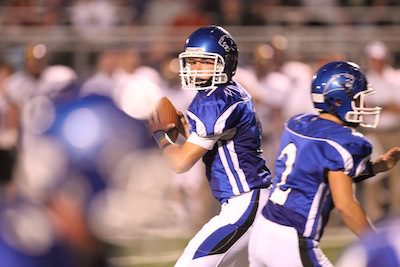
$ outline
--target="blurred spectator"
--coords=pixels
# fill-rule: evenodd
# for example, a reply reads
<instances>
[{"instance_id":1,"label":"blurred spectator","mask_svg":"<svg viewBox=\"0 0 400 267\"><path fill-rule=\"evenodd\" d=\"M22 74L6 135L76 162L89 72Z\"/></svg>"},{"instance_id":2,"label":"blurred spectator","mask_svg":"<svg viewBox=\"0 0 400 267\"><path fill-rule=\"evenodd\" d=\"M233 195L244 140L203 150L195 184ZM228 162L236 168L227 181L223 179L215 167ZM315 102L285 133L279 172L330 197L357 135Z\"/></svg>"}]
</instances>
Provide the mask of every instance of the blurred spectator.
<instances>
[{"instance_id":1,"label":"blurred spectator","mask_svg":"<svg viewBox=\"0 0 400 267\"><path fill-rule=\"evenodd\" d=\"M367 65L366 76L369 82L374 88L376 93L369 98L370 105L377 105L382 107L380 122L377 128L367 131L377 143L378 148L380 145L384 151L391 147L399 144L400 128L400 81L399 79L400 71L395 69L390 65L389 58L389 51L385 44L379 41L374 41L367 44L364 51L367 59ZM378 219L384 215L385 211L385 206L389 204L389 212L395 214L400 213L400 185L397 180L400 175L400 166L397 166L388 173L387 187L389 191L389 195L385 195L385 180L376 179L374 183L367 183L364 192L364 198L366 202L366 211L370 214L372 219Z\"/></svg>"},{"instance_id":2,"label":"blurred spectator","mask_svg":"<svg viewBox=\"0 0 400 267\"><path fill-rule=\"evenodd\" d=\"M23 63L22 69L12 74L7 83L6 89L6 93L11 100L20 108L36 93L36 88L37 88L41 73L47 64L48 57L46 47L42 44L33 44L28 46L24 49L23 56Z\"/></svg>"},{"instance_id":3,"label":"blurred spectator","mask_svg":"<svg viewBox=\"0 0 400 267\"><path fill-rule=\"evenodd\" d=\"M148 0L119 0L120 5L118 6L122 6L126 10L126 6L130 7L127 11L127 12L131 19L125 20L130 24L134 25L138 25L142 24L142 20L145 13L146 7L149 2ZM131 23L128 22L130 21Z\"/></svg>"},{"instance_id":4,"label":"blurred spectator","mask_svg":"<svg viewBox=\"0 0 400 267\"><path fill-rule=\"evenodd\" d=\"M0 64L0 148L5 148L14 147L17 141L19 124L18 117L18 109L14 102L8 97L6 90L9 79L13 72L13 67L8 63L3 60Z\"/></svg>"},{"instance_id":5,"label":"blurred spectator","mask_svg":"<svg viewBox=\"0 0 400 267\"><path fill-rule=\"evenodd\" d=\"M83 38L90 39L109 30L119 22L116 7L112 1L100 0L78 0L71 8L71 24L76 28Z\"/></svg>"},{"instance_id":6,"label":"blurred spectator","mask_svg":"<svg viewBox=\"0 0 400 267\"><path fill-rule=\"evenodd\" d=\"M67 1L63 0L44 0L41 7L43 8L42 11L43 9L41 16L41 25L47 26L51 26L66 25L68 22L67 5L66 7Z\"/></svg>"},{"instance_id":7,"label":"blurred spectator","mask_svg":"<svg viewBox=\"0 0 400 267\"><path fill-rule=\"evenodd\" d=\"M340 5L339 4L338 0L328 0L324 1L314 0L301 0L301 5L305 8L307 19L307 24L313 26L313 25L317 26L321 26L333 24L343 24L347 21L345 16L346 14L338 9L334 8Z\"/></svg>"},{"instance_id":8,"label":"blurred spectator","mask_svg":"<svg viewBox=\"0 0 400 267\"><path fill-rule=\"evenodd\" d=\"M158 71L158 72L161 71L161 66L166 59L169 58L170 54L170 49L167 43L166 42L158 41L154 41L147 44L146 45L147 50L141 53L143 61L142 64L150 67Z\"/></svg>"},{"instance_id":9,"label":"blurred spectator","mask_svg":"<svg viewBox=\"0 0 400 267\"><path fill-rule=\"evenodd\" d=\"M286 119L291 116L295 114L304 113L315 113L315 111L312 107L312 101L308 95L310 90L309 85L310 81L312 80L313 70L309 65L304 62L300 61L289 61L282 66L282 72L290 78L292 86L292 90L289 91L288 96L285 102L284 111L284 116ZM299 106L298 103L303 103Z\"/></svg>"},{"instance_id":10,"label":"blurred spectator","mask_svg":"<svg viewBox=\"0 0 400 267\"><path fill-rule=\"evenodd\" d=\"M202 8L202 1L200 0L195 1L191 0L192 1L187 1L187 4L185 10L178 14L172 19L171 24L173 26L196 26L198 27L206 25L212 24L211 18L209 18Z\"/></svg>"},{"instance_id":11,"label":"blurred spectator","mask_svg":"<svg viewBox=\"0 0 400 267\"><path fill-rule=\"evenodd\" d=\"M47 63L47 54L46 47L42 44L35 44L33 45L28 45L23 51L23 64L22 69L12 73L6 80L4 84L4 99L6 99L8 104L6 107L5 113L10 120L6 123L10 123L7 131L0 134L5 134L3 141L15 145L19 136L19 125L21 113L26 103L36 94L41 74Z\"/></svg>"},{"instance_id":12,"label":"blurred spectator","mask_svg":"<svg viewBox=\"0 0 400 267\"><path fill-rule=\"evenodd\" d=\"M118 106L125 112L131 116L138 119L147 119L156 103L162 96L162 92L160 87L161 83L161 79L160 76L155 69L142 65L140 55L136 49L129 49L122 50L119 57L119 67L116 72L116 85L114 99Z\"/></svg>"},{"instance_id":13,"label":"blurred spectator","mask_svg":"<svg viewBox=\"0 0 400 267\"><path fill-rule=\"evenodd\" d=\"M39 24L39 18L36 13L37 9L34 4L35 1L31 0L11 0L8 4L10 9L6 12L4 20L5 24L11 25L28 26L34 26Z\"/></svg>"},{"instance_id":14,"label":"blurred spectator","mask_svg":"<svg viewBox=\"0 0 400 267\"><path fill-rule=\"evenodd\" d=\"M213 16L213 20L215 24L222 25L233 25L237 26L254 25L265 25L265 20L263 15L256 11L260 10L252 9L252 5L258 5L257 1L226 0L225 0L220 0L216 1L208 1L208 6L206 5L209 10Z\"/></svg>"},{"instance_id":15,"label":"blurred spectator","mask_svg":"<svg viewBox=\"0 0 400 267\"><path fill-rule=\"evenodd\" d=\"M85 81L82 85L80 91L80 95L85 96L91 94L97 94L105 96L112 98L113 96L116 84L115 72L118 66L118 55L116 51L111 50L107 50L99 53L96 64L96 72Z\"/></svg>"},{"instance_id":16,"label":"blurred spectator","mask_svg":"<svg viewBox=\"0 0 400 267\"><path fill-rule=\"evenodd\" d=\"M186 0L150 0L146 7L145 12L143 16L143 24L148 25L171 25L174 18L181 14L183 14L190 4L190 2Z\"/></svg>"}]
</instances>

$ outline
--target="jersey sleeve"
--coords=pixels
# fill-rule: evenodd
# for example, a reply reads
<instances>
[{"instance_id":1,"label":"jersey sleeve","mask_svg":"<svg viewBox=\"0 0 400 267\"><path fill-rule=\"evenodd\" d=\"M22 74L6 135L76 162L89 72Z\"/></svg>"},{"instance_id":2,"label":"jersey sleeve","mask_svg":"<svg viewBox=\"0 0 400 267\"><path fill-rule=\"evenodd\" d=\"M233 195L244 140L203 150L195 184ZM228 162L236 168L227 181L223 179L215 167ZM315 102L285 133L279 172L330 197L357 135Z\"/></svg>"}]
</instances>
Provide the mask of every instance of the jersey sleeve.
<instances>
[{"instance_id":1,"label":"jersey sleeve","mask_svg":"<svg viewBox=\"0 0 400 267\"><path fill-rule=\"evenodd\" d=\"M350 143L349 150L353 157L355 167L353 173L351 173L351 177L353 177L353 180L357 181L360 179L356 177L358 177L366 179L366 178L373 176L372 171L371 155L372 151L372 145L365 139L360 139L360 142L355 142L351 144Z\"/></svg>"},{"instance_id":2,"label":"jersey sleeve","mask_svg":"<svg viewBox=\"0 0 400 267\"><path fill-rule=\"evenodd\" d=\"M355 138L353 139L347 139L345 143L340 143L330 140L328 142L329 146L326 146L324 153L326 158L326 165L329 170L336 171L341 170L347 175L354 178L360 175L366 171L370 166L370 156L372 149L370 143L364 139Z\"/></svg>"},{"instance_id":3,"label":"jersey sleeve","mask_svg":"<svg viewBox=\"0 0 400 267\"><path fill-rule=\"evenodd\" d=\"M211 100L206 102L201 105L198 105L187 112L189 120L189 124L191 133L194 132L200 137L205 138L209 137L218 136L222 137L229 129L235 128L242 114L241 108L244 101L238 101L234 103L229 103L223 100L211 101Z\"/></svg>"}]
</instances>

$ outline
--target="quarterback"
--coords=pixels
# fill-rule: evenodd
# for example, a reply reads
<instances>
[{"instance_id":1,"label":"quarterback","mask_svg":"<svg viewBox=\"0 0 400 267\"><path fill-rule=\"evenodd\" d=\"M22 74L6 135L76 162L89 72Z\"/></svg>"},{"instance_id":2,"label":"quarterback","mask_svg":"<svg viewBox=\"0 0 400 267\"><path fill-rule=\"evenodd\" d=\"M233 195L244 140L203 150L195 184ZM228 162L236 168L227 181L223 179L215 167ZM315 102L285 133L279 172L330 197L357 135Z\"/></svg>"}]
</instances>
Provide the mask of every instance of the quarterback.
<instances>
[{"instance_id":1,"label":"quarterback","mask_svg":"<svg viewBox=\"0 0 400 267\"><path fill-rule=\"evenodd\" d=\"M255 217L259 210L260 199L266 198L268 193L267 188L271 182L270 172L265 164L260 147L261 136L259 123L256 116L253 102L248 92L239 84L232 80L235 73L238 61L238 48L232 36L223 28L213 25L199 28L190 35L186 41L184 51L179 55L180 65L180 75L183 89L196 90L198 91L187 111L188 125L182 117L182 123L188 129L186 142L182 145L174 144L164 137L169 128L159 123L155 117L150 121L150 127L165 156L174 170L179 173L189 170L198 160L203 159L210 188L214 196L221 204L221 212L202 227L192 239L177 262L175 267L198 266L235 266L239 267L248 266L248 239Z\"/></svg>"}]
</instances>

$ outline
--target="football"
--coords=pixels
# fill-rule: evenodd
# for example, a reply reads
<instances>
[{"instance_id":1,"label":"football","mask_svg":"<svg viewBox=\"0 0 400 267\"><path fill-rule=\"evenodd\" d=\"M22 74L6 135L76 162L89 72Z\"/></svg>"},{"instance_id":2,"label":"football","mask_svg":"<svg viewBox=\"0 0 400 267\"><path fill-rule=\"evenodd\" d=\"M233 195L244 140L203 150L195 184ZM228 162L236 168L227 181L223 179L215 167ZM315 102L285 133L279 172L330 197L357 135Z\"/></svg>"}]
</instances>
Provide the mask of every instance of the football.
<instances>
[{"instance_id":1,"label":"football","mask_svg":"<svg viewBox=\"0 0 400 267\"><path fill-rule=\"evenodd\" d=\"M174 123L176 127L167 132L168 136L174 143L177 139L179 134L178 129L181 123L177 113L177 111L175 107L170 100L166 97L163 97L157 102L156 107L156 111L158 115L161 124L165 126L171 123Z\"/></svg>"}]
</instances>

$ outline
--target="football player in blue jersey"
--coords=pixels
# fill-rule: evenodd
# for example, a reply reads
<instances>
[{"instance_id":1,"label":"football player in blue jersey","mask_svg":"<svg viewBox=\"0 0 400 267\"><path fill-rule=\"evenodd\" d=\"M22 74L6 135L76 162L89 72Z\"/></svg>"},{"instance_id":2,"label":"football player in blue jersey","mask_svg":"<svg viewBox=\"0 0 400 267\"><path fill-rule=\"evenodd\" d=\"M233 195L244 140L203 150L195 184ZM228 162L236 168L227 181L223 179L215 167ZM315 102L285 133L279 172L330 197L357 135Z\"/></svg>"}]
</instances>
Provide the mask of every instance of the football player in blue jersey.
<instances>
[{"instance_id":1,"label":"football player in blue jersey","mask_svg":"<svg viewBox=\"0 0 400 267\"><path fill-rule=\"evenodd\" d=\"M47 206L34 200L26 194L22 192L21 187L25 188L23 183L17 179L17 167L20 148L8 148L0 147L0 255L0 266L15 267L36 267L40 266L45 267L55 266L64 267L76 267L81 266L78 261L74 256L70 247L63 239L58 236L51 212L50 213Z\"/></svg>"},{"instance_id":2,"label":"football player in blue jersey","mask_svg":"<svg viewBox=\"0 0 400 267\"><path fill-rule=\"evenodd\" d=\"M210 187L214 196L221 204L221 212L206 223L189 243L175 266L181 267L192 266L248 266L248 240L250 231L257 212L260 206L259 201L267 196L271 178L270 170L266 167L260 147L261 136L259 123L255 113L254 104L250 95L241 85L232 80L235 73L238 61L238 47L232 36L224 28L212 25L199 28L190 35L186 41L184 51L179 55L180 65L180 75L183 89L199 90L187 110L188 124L183 118L183 124L187 127L186 142L180 145L168 141L164 134L169 128L159 124L154 116L150 123L150 127L163 152L174 171L180 173L189 170L201 157L206 167L206 173Z\"/></svg>"},{"instance_id":3,"label":"football player in blue jersey","mask_svg":"<svg viewBox=\"0 0 400 267\"><path fill-rule=\"evenodd\" d=\"M358 236L373 227L355 197L353 190L353 183L370 177L379 172L386 171L394 166L399 159L400 147L393 148L372 162L370 158L372 149L371 144L363 135L355 130L356 126L375 127L379 121L380 107L366 107L366 97L374 92L358 65L351 62L335 61L322 66L313 78L311 93L314 107L319 111L319 115L309 114L301 114L288 119L281 137L280 152L275 165L276 174L270 196L253 228L249 243L250 267L311 266L333 266L320 248L319 243L332 208L336 208L347 227Z\"/></svg>"},{"instance_id":4,"label":"football player in blue jersey","mask_svg":"<svg viewBox=\"0 0 400 267\"><path fill-rule=\"evenodd\" d=\"M338 262L334 265L337 267L347 267L349 266L366 267L382 266L387 267L396 267L400 266L400 218L387 218L376 225L378 231L369 232L345 249L343 253L339 257Z\"/></svg>"}]
</instances>

